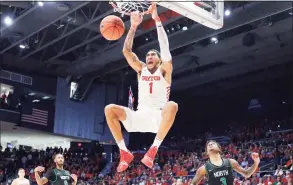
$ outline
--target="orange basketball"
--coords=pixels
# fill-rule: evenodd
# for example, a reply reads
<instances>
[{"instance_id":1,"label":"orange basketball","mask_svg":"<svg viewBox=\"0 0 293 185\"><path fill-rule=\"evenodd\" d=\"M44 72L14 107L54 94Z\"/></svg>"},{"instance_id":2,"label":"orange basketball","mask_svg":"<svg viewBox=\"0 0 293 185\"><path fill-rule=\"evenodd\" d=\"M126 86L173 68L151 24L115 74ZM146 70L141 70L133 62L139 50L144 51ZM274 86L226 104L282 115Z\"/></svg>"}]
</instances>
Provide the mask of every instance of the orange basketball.
<instances>
[{"instance_id":1,"label":"orange basketball","mask_svg":"<svg viewBox=\"0 0 293 185\"><path fill-rule=\"evenodd\" d=\"M100 27L100 31L103 36L108 40L116 40L120 38L123 34L125 29L124 28L124 24L121 18L117 16L111 15L110 15L106 17L101 21Z\"/></svg>"}]
</instances>

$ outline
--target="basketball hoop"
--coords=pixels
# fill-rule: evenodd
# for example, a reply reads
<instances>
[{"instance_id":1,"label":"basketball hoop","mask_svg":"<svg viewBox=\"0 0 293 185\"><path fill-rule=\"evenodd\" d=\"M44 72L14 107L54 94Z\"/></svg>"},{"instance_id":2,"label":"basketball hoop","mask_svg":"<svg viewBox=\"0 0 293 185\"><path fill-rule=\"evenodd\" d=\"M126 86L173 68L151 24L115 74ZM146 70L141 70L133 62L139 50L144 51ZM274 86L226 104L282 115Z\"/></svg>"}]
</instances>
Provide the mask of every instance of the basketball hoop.
<instances>
[{"instance_id":1,"label":"basketball hoop","mask_svg":"<svg viewBox=\"0 0 293 185\"><path fill-rule=\"evenodd\" d=\"M115 12L118 12L122 14L122 15L126 15L130 16L132 12L138 11L139 12L142 14L147 14L151 12L151 6L153 3L153 2L146 0L142 1L132 0L122 1L124 0L110 0L109 2L112 6L113 7Z\"/></svg>"},{"instance_id":2,"label":"basketball hoop","mask_svg":"<svg viewBox=\"0 0 293 185\"><path fill-rule=\"evenodd\" d=\"M214 29L219 29L223 27L224 21L223 23L224 17L224 1L211 0L207 1L203 0L110 0L109 4L110 3L114 9L115 12L119 12L123 15L127 15L130 16L132 12L137 11L142 14L149 14L152 9L152 4L155 3L166 8L178 13L201 24Z\"/></svg>"}]
</instances>

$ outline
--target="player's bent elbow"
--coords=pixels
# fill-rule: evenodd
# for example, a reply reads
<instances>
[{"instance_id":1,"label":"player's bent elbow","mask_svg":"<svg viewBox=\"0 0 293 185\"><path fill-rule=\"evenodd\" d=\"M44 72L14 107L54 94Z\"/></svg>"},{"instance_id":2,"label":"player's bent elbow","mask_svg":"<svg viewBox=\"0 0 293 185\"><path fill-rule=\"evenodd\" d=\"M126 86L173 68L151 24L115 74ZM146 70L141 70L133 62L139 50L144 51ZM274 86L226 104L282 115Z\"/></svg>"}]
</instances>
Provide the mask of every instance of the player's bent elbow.
<instances>
[{"instance_id":1,"label":"player's bent elbow","mask_svg":"<svg viewBox=\"0 0 293 185\"><path fill-rule=\"evenodd\" d=\"M122 52L125 57L127 57L130 53L131 55L132 51L128 49L124 48L123 48Z\"/></svg>"},{"instance_id":2,"label":"player's bent elbow","mask_svg":"<svg viewBox=\"0 0 293 185\"><path fill-rule=\"evenodd\" d=\"M167 103L171 111L175 113L178 111L178 104L177 103L173 101L170 101Z\"/></svg>"}]
</instances>

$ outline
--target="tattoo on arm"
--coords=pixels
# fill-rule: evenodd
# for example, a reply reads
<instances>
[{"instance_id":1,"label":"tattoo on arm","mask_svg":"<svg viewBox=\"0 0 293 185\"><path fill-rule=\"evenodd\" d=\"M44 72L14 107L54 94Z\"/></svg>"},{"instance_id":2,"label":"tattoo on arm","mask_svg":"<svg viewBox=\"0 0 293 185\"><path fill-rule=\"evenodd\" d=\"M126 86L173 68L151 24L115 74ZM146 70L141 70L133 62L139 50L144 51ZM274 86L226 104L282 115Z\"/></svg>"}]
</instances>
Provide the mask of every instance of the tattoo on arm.
<instances>
[{"instance_id":1,"label":"tattoo on arm","mask_svg":"<svg viewBox=\"0 0 293 185\"><path fill-rule=\"evenodd\" d=\"M132 50L132 47L135 33L136 29L136 28L131 27L128 33L124 43L124 49L130 51Z\"/></svg>"},{"instance_id":2,"label":"tattoo on arm","mask_svg":"<svg viewBox=\"0 0 293 185\"><path fill-rule=\"evenodd\" d=\"M258 166L257 164L256 166L255 162L251 167L244 171L246 171L246 176L250 177L256 170Z\"/></svg>"},{"instance_id":3,"label":"tattoo on arm","mask_svg":"<svg viewBox=\"0 0 293 185\"><path fill-rule=\"evenodd\" d=\"M256 170L258 166L258 164L254 163L250 168L246 169L242 168L241 166L236 160L232 159L230 160L232 165L232 166L235 171L246 177L250 177L253 173L255 173Z\"/></svg>"}]
</instances>

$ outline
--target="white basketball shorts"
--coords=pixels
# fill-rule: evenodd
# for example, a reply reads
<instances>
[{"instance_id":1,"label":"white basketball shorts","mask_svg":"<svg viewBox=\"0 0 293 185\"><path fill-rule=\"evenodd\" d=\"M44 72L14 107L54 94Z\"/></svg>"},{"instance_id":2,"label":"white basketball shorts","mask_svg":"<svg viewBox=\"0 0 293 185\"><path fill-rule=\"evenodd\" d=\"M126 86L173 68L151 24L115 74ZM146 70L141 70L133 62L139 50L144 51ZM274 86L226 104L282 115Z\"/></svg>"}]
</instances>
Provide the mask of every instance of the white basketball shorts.
<instances>
[{"instance_id":1,"label":"white basketball shorts","mask_svg":"<svg viewBox=\"0 0 293 185\"><path fill-rule=\"evenodd\" d=\"M132 110L126 107L124 107L124 109L126 113L126 120L122 122L125 128L128 132L140 132L145 133L143 132L157 133L159 129L160 124L162 117L162 110L153 109L147 108L140 108L139 110L135 111Z\"/></svg>"}]
</instances>

